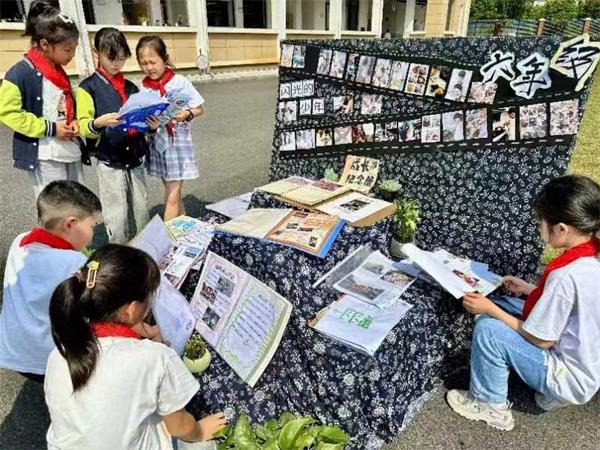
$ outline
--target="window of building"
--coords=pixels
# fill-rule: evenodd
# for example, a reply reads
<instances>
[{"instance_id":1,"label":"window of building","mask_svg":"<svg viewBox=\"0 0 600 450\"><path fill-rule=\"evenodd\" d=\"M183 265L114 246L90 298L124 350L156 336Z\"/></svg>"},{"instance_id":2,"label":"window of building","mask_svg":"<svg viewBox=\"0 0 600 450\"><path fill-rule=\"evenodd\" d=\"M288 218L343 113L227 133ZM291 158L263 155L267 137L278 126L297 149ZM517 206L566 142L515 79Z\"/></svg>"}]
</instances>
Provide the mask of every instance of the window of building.
<instances>
[{"instance_id":1,"label":"window of building","mask_svg":"<svg viewBox=\"0 0 600 450\"><path fill-rule=\"evenodd\" d=\"M0 0L0 20L3 22L21 22L26 15L25 10L25 6L23 0Z\"/></svg>"},{"instance_id":2,"label":"window of building","mask_svg":"<svg viewBox=\"0 0 600 450\"><path fill-rule=\"evenodd\" d=\"M208 26L217 27L258 28L271 28L271 0L206 0L207 13L208 19Z\"/></svg>"},{"instance_id":3,"label":"window of building","mask_svg":"<svg viewBox=\"0 0 600 450\"><path fill-rule=\"evenodd\" d=\"M82 0L83 8L87 24L116 25L157 26L189 26L189 18L187 8L187 0Z\"/></svg>"},{"instance_id":4,"label":"window of building","mask_svg":"<svg viewBox=\"0 0 600 450\"><path fill-rule=\"evenodd\" d=\"M330 0L286 0L286 28L300 30L329 30L329 22Z\"/></svg>"},{"instance_id":5,"label":"window of building","mask_svg":"<svg viewBox=\"0 0 600 450\"><path fill-rule=\"evenodd\" d=\"M342 0L342 27L344 30L355 31L372 31L372 23L371 25L373 6L373 0Z\"/></svg>"}]
</instances>

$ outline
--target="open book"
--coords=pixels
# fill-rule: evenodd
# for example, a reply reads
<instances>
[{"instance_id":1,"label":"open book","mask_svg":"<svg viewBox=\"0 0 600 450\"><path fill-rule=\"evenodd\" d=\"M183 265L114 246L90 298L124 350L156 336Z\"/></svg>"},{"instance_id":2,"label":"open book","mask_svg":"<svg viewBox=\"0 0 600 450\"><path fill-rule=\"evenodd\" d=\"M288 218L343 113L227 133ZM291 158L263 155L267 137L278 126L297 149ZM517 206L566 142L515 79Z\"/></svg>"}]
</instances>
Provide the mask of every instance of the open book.
<instances>
[{"instance_id":1,"label":"open book","mask_svg":"<svg viewBox=\"0 0 600 450\"><path fill-rule=\"evenodd\" d=\"M278 196L283 200L298 206L306 206L310 207L336 197L351 190L349 187L338 183L324 180L318 180L316 181L294 176L257 188L259 190L274 194Z\"/></svg>"},{"instance_id":2,"label":"open book","mask_svg":"<svg viewBox=\"0 0 600 450\"><path fill-rule=\"evenodd\" d=\"M255 208L247 211L229 222L214 227L219 231L262 239L295 248L320 257L325 257L345 224L344 220L324 214L295 211L291 209L269 209Z\"/></svg>"},{"instance_id":3,"label":"open book","mask_svg":"<svg viewBox=\"0 0 600 450\"><path fill-rule=\"evenodd\" d=\"M327 214L336 216L346 221L351 225L357 227L369 226L389 216L395 212L396 207L393 203L367 196L357 192L351 192L316 206L315 209L319 211Z\"/></svg>"},{"instance_id":4,"label":"open book","mask_svg":"<svg viewBox=\"0 0 600 450\"><path fill-rule=\"evenodd\" d=\"M288 301L273 290L230 262L210 251L190 305L193 314L197 320L196 328L203 337L247 384L253 387L270 362L279 344L290 316L292 306Z\"/></svg>"},{"instance_id":5,"label":"open book","mask_svg":"<svg viewBox=\"0 0 600 450\"><path fill-rule=\"evenodd\" d=\"M484 295L488 295L502 284L502 277L490 271L486 264L458 257L444 250L437 250L433 252L423 251L413 244L404 244L401 251L415 264L432 278L457 299L462 297L466 292L478 292Z\"/></svg>"}]
</instances>

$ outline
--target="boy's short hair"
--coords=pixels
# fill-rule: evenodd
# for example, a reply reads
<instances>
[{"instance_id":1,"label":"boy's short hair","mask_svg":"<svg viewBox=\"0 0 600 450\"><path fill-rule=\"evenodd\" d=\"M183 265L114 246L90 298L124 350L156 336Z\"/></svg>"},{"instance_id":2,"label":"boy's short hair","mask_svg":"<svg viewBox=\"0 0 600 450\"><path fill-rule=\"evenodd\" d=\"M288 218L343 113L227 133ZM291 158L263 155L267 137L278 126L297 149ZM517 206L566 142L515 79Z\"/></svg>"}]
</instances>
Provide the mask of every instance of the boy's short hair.
<instances>
[{"instance_id":1,"label":"boy's short hair","mask_svg":"<svg viewBox=\"0 0 600 450\"><path fill-rule=\"evenodd\" d=\"M120 57L130 58L131 54L131 51L124 33L117 29L112 27L104 27L96 33L94 40L94 48L99 53L104 53L112 61Z\"/></svg>"},{"instance_id":2,"label":"boy's short hair","mask_svg":"<svg viewBox=\"0 0 600 450\"><path fill-rule=\"evenodd\" d=\"M38 222L45 229L54 229L65 217L74 216L80 219L85 219L101 212L101 203L97 196L90 190L78 182L65 180L51 182L42 190L37 199Z\"/></svg>"}]
</instances>

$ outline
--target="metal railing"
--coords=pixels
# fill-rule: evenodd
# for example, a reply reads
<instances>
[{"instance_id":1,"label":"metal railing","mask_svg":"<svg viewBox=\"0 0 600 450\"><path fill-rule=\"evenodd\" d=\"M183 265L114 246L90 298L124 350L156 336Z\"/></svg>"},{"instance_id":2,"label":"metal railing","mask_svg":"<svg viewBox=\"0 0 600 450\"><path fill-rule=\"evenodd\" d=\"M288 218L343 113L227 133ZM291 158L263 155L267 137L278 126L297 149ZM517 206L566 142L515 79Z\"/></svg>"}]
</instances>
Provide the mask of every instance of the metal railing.
<instances>
[{"instance_id":1,"label":"metal railing","mask_svg":"<svg viewBox=\"0 0 600 450\"><path fill-rule=\"evenodd\" d=\"M512 36L519 37L560 35L566 37L574 37L588 32L593 40L600 40L600 19L587 19L576 19L564 21L539 19L541 20L528 19L520 20L515 19L505 20L473 20L469 22L468 31L468 36Z\"/></svg>"}]
</instances>

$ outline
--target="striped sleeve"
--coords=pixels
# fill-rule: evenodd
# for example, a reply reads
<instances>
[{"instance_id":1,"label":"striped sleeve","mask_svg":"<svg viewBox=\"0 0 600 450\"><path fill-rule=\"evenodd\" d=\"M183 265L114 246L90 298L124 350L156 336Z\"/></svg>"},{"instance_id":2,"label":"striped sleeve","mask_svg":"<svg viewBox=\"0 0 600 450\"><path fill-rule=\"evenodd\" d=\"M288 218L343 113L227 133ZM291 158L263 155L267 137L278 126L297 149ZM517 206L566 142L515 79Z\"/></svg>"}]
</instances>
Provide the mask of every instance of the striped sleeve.
<instances>
[{"instance_id":1,"label":"striped sleeve","mask_svg":"<svg viewBox=\"0 0 600 450\"><path fill-rule=\"evenodd\" d=\"M20 89L17 85L6 79L4 79L0 87L0 122L14 131L32 138L41 138L54 136L56 132L56 128L54 123L47 120L23 109L23 103Z\"/></svg>"}]
</instances>

